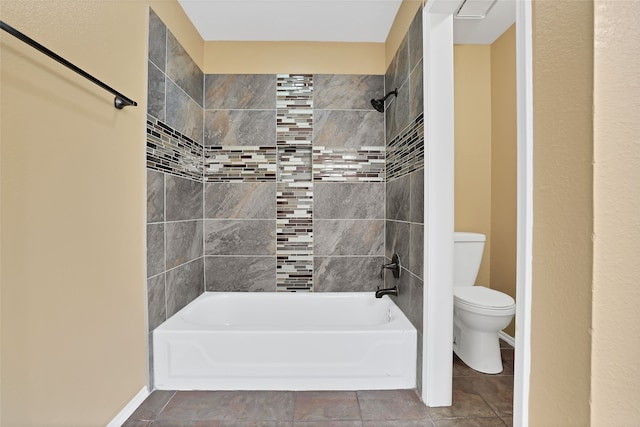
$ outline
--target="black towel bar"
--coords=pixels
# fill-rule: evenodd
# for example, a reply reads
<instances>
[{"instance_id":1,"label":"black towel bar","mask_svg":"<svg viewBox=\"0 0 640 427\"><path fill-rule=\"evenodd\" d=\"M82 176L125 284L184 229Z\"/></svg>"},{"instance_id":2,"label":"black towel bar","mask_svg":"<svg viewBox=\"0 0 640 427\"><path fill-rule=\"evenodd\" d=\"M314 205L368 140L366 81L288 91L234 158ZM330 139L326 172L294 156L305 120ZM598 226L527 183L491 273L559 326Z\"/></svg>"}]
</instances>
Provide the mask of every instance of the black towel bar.
<instances>
[{"instance_id":1,"label":"black towel bar","mask_svg":"<svg viewBox=\"0 0 640 427\"><path fill-rule=\"evenodd\" d=\"M115 95L114 104L114 108L121 109L127 106L137 106L137 103L109 86L55 53L16 29L2 21L0 21L0 28L27 44L48 56L63 65L84 77L95 84Z\"/></svg>"}]
</instances>

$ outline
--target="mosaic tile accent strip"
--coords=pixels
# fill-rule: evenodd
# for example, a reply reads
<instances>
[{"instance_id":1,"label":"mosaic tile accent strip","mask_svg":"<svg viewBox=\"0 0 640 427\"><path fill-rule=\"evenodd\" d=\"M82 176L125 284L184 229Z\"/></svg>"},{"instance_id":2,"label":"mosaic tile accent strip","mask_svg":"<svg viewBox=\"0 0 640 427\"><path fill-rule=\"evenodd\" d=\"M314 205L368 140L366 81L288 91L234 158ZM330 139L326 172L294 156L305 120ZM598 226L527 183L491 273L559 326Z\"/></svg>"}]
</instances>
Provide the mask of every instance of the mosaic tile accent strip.
<instances>
[{"instance_id":1,"label":"mosaic tile accent strip","mask_svg":"<svg viewBox=\"0 0 640 427\"><path fill-rule=\"evenodd\" d=\"M317 146L313 148L313 181L323 181L354 182L384 182L385 178L385 147L338 148Z\"/></svg>"},{"instance_id":2,"label":"mosaic tile accent strip","mask_svg":"<svg viewBox=\"0 0 640 427\"><path fill-rule=\"evenodd\" d=\"M412 172L424 168L424 125L423 114L421 114L394 139L387 145L387 180L398 178L407 175Z\"/></svg>"},{"instance_id":3,"label":"mosaic tile accent strip","mask_svg":"<svg viewBox=\"0 0 640 427\"><path fill-rule=\"evenodd\" d=\"M152 116L147 115L147 168L158 171L182 177L201 181L203 176L203 148L199 143L184 135Z\"/></svg>"},{"instance_id":4,"label":"mosaic tile accent strip","mask_svg":"<svg viewBox=\"0 0 640 427\"><path fill-rule=\"evenodd\" d=\"M204 182L233 182L237 181L246 182L257 182L276 181L277 163L277 156L276 147L238 146L223 146L217 147L213 146L204 148Z\"/></svg>"},{"instance_id":5,"label":"mosaic tile accent strip","mask_svg":"<svg viewBox=\"0 0 640 427\"><path fill-rule=\"evenodd\" d=\"M278 182L312 182L312 151L311 147L278 147L278 158L279 164L278 171L279 173Z\"/></svg>"},{"instance_id":6,"label":"mosaic tile accent strip","mask_svg":"<svg viewBox=\"0 0 640 427\"><path fill-rule=\"evenodd\" d=\"M277 146L286 146L290 145L301 146L309 146L312 144L313 130L313 75L301 74L279 74L277 77L277 98L276 102L277 114L276 124L277 142Z\"/></svg>"},{"instance_id":7,"label":"mosaic tile accent strip","mask_svg":"<svg viewBox=\"0 0 640 427\"><path fill-rule=\"evenodd\" d=\"M286 183L278 182L277 187L277 241L276 252L277 262L276 273L277 291L313 291L313 221L312 217L313 197L313 184L309 182L296 182Z\"/></svg>"}]
</instances>

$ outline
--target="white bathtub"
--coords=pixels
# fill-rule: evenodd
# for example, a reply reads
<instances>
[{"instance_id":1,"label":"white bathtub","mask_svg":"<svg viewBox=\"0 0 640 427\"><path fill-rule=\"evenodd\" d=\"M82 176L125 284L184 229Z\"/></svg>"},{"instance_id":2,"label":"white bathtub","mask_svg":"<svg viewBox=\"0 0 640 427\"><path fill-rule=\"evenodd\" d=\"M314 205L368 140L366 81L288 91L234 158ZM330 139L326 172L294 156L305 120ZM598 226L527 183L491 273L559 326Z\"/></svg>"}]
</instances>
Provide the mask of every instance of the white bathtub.
<instances>
[{"instance_id":1,"label":"white bathtub","mask_svg":"<svg viewBox=\"0 0 640 427\"><path fill-rule=\"evenodd\" d=\"M388 296L376 300L373 293L216 293L206 292L153 331L154 373L155 387L160 390L361 390L414 388L416 384L416 329Z\"/></svg>"}]
</instances>

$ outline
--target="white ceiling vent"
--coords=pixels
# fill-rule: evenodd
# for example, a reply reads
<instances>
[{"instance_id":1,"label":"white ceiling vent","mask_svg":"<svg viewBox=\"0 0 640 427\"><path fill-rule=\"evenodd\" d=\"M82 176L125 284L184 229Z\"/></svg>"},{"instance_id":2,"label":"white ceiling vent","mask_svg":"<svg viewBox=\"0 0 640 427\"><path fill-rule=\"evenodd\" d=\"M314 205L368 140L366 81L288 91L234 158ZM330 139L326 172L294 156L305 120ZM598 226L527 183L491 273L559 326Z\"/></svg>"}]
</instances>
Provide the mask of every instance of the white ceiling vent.
<instances>
[{"instance_id":1,"label":"white ceiling vent","mask_svg":"<svg viewBox=\"0 0 640 427\"><path fill-rule=\"evenodd\" d=\"M498 0L465 0L459 8L455 15L455 19L484 19L496 2Z\"/></svg>"}]
</instances>

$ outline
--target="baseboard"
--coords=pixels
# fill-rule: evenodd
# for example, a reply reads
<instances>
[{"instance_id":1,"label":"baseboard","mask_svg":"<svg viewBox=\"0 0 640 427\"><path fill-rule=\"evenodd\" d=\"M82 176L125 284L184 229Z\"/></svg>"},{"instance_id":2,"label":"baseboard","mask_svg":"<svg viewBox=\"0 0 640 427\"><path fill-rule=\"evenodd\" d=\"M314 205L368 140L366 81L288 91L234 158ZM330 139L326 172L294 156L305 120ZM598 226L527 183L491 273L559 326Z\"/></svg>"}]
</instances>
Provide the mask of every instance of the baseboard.
<instances>
[{"instance_id":1,"label":"baseboard","mask_svg":"<svg viewBox=\"0 0 640 427\"><path fill-rule=\"evenodd\" d=\"M507 334L503 331L499 331L498 334L499 338L500 338L506 342L510 345L515 348L515 339Z\"/></svg>"},{"instance_id":2,"label":"baseboard","mask_svg":"<svg viewBox=\"0 0 640 427\"><path fill-rule=\"evenodd\" d=\"M147 386L144 386L122 410L108 423L106 427L121 427L126 421L140 405L150 394Z\"/></svg>"}]
</instances>

